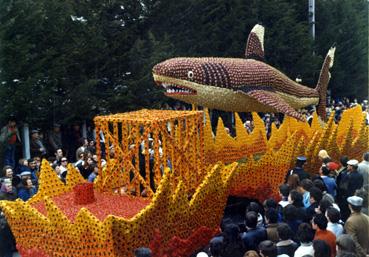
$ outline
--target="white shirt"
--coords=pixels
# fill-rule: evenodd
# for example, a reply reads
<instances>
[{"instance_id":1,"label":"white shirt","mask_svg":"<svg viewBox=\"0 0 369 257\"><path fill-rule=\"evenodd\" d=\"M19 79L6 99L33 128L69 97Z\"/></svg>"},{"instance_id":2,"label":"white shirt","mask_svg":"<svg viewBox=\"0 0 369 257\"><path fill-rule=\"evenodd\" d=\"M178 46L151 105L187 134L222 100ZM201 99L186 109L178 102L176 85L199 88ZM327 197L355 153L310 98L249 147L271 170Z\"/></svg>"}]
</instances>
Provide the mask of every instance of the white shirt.
<instances>
[{"instance_id":1,"label":"white shirt","mask_svg":"<svg viewBox=\"0 0 369 257\"><path fill-rule=\"evenodd\" d=\"M343 234L343 226L341 224L337 223L328 222L327 229L328 230L335 234L337 239L341 234Z\"/></svg>"},{"instance_id":2,"label":"white shirt","mask_svg":"<svg viewBox=\"0 0 369 257\"><path fill-rule=\"evenodd\" d=\"M314 251L312 243L307 243L309 244L303 243L302 243L300 247L297 248L294 254L294 257L301 257L305 255L309 255L314 256Z\"/></svg>"}]
</instances>

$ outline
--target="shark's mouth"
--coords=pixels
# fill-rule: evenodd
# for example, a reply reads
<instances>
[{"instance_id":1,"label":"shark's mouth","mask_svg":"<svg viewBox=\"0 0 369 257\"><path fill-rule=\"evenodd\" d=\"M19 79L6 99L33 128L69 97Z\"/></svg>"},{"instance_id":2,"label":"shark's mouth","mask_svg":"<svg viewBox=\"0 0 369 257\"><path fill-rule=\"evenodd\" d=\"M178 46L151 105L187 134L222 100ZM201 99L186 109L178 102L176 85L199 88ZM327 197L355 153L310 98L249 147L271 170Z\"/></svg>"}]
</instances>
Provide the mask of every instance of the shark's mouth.
<instances>
[{"instance_id":1,"label":"shark's mouth","mask_svg":"<svg viewBox=\"0 0 369 257\"><path fill-rule=\"evenodd\" d=\"M165 90L165 95L171 96L174 95L196 95L196 90L194 90L185 86L179 85L162 83L161 86L163 86L166 91Z\"/></svg>"}]
</instances>

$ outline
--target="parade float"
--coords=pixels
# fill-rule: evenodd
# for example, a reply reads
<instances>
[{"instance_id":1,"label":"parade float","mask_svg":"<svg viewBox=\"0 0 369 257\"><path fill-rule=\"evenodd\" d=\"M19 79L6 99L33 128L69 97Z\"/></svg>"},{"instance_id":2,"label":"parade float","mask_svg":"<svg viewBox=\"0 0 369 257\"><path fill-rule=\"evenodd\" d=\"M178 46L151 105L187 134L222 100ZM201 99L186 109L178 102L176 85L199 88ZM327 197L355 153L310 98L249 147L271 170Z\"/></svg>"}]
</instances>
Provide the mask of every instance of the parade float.
<instances>
[{"instance_id":1,"label":"parade float","mask_svg":"<svg viewBox=\"0 0 369 257\"><path fill-rule=\"evenodd\" d=\"M262 62L264 56L262 40L263 30L258 24L249 35L245 61L237 59L196 58L171 59L154 67L154 81L164 87L168 96L200 105L232 111L252 111L254 126L252 133L247 132L239 116L235 113L235 138L226 133L222 120L218 121L215 136L212 129L208 111L187 111L143 110L127 113L95 117L95 128L105 136L105 146L97 145L97 153L99 160L99 175L94 184L87 183L73 166L69 165L66 184L62 183L47 161L43 160L40 175L38 193L28 201L0 202L17 242L17 248L23 257L37 256L94 257L133 256L134 249L144 246L152 248L154 256L188 256L205 245L218 232L228 195L233 195L263 200L269 197L278 197L278 186L283 183L286 171L292 167L296 156L303 155L307 157L306 170L316 173L320 164L318 157L319 150L326 149L334 160L343 155L358 159L368 148L368 128L360 106L345 111L340 122L336 125L333 112L326 120L325 113L325 93L329 79L329 69L333 62L334 50L330 50L324 62L320 78L316 89L309 89L292 81L280 72ZM280 127L272 126L271 137L267 139L264 123L255 111L283 112L286 116ZM296 110L310 104L319 104L310 126ZM101 157L106 154L106 165L101 167ZM251 73L241 73L247 68ZM100 136L97 132L97 143Z\"/></svg>"}]
</instances>

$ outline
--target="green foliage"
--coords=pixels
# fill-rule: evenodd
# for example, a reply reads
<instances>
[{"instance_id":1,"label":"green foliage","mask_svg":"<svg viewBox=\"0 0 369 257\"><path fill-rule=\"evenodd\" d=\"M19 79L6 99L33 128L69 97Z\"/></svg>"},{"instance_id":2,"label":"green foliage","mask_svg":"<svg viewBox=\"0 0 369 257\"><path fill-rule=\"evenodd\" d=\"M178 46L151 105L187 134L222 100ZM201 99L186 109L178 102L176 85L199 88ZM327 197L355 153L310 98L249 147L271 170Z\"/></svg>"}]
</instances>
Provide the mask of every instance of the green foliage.
<instances>
[{"instance_id":1,"label":"green foliage","mask_svg":"<svg viewBox=\"0 0 369 257\"><path fill-rule=\"evenodd\" d=\"M330 87L335 95L366 96L367 84L368 35L367 16L368 5L366 0L333 0L317 1L316 42L312 40L309 31L307 8L308 1L280 0L139 0L84 0L80 1L34 0L3 0L0 4L0 97L2 101L0 120L4 120L8 114L13 113L20 119L41 126L47 126L54 121L63 122L79 119L90 119L98 114L121 112L143 108L158 108L168 100L153 83L151 69L157 63L168 58L178 56L208 56L243 57L248 33L256 23L261 23L266 27L265 42L265 53L267 62L294 78L301 74L304 85L315 87L323 59L331 45L336 41L337 51Z\"/></svg>"}]
</instances>

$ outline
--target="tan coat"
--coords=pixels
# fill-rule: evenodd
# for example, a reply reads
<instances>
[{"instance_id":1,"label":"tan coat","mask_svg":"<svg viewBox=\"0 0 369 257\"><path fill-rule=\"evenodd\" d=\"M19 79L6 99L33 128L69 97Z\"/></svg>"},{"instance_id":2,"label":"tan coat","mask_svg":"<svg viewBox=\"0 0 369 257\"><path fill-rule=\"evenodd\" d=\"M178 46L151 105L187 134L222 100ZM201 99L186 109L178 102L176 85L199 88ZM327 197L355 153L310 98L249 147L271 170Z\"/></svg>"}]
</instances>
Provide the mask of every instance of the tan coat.
<instances>
[{"instance_id":1,"label":"tan coat","mask_svg":"<svg viewBox=\"0 0 369 257\"><path fill-rule=\"evenodd\" d=\"M350 234L353 238L355 242L357 249L357 253L361 256L366 256L366 254L369 254L369 217L366 215L362 213L357 213L355 212L351 214L351 215L347 220L345 224L345 229L347 234Z\"/></svg>"}]
</instances>

